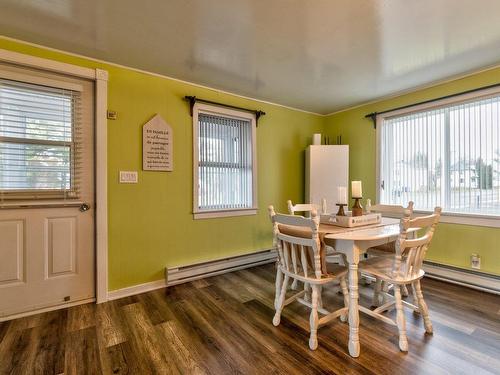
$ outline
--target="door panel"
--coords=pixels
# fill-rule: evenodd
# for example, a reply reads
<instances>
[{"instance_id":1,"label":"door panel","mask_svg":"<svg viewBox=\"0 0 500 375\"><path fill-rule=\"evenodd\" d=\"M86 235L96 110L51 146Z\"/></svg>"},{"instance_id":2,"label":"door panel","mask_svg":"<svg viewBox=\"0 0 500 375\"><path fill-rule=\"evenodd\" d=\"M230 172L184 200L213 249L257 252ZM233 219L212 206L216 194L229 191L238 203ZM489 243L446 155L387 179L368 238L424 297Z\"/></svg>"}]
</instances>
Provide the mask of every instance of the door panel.
<instances>
[{"instance_id":1,"label":"door panel","mask_svg":"<svg viewBox=\"0 0 500 375\"><path fill-rule=\"evenodd\" d=\"M74 181L79 180L77 196L73 196L62 199L2 200L2 192L0 188L0 321L19 313L28 313L38 309L64 305L73 302L95 298L95 260L94 237L95 229L94 168L94 82L44 72L29 71L28 73L77 85L81 90L81 110L78 114L82 126L78 134L78 147L81 153L75 165L80 169ZM44 183L50 184L61 169L41 177ZM83 213L78 209L81 203L87 203L91 208ZM5 67L0 64L0 71L23 70L11 66Z\"/></svg>"},{"instance_id":2,"label":"door panel","mask_svg":"<svg viewBox=\"0 0 500 375\"><path fill-rule=\"evenodd\" d=\"M75 217L50 218L46 220L46 252L47 278L63 275L71 274L76 272L76 232L77 218Z\"/></svg>"},{"instance_id":3,"label":"door panel","mask_svg":"<svg viewBox=\"0 0 500 375\"><path fill-rule=\"evenodd\" d=\"M10 221L0 221L0 237L2 246L0 246L0 259L3 259L0 263L0 286L3 285L3 286L19 282L23 282L24 272L24 243L23 239L24 233L24 226L22 220L12 220Z\"/></svg>"}]
</instances>

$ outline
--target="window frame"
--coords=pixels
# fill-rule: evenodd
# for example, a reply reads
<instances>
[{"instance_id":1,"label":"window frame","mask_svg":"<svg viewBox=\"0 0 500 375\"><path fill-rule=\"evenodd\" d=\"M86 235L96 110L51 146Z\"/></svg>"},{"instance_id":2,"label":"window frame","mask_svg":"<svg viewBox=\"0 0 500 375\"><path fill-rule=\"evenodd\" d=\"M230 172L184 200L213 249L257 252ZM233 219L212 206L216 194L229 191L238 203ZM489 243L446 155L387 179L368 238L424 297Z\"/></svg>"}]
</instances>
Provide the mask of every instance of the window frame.
<instances>
[{"instance_id":1,"label":"window frame","mask_svg":"<svg viewBox=\"0 0 500 375\"><path fill-rule=\"evenodd\" d=\"M0 137L0 140L13 144L30 144L44 146L52 145L57 146L69 147L70 159L69 169L70 171L70 185L69 189L20 189L4 190L0 189L0 194L4 200L15 201L20 201L55 200L79 200L79 190L75 182L78 176L75 171L75 151L78 145L75 139L75 124L72 124L72 134L71 141L57 141L42 139L29 139L18 137ZM51 78L38 75L34 72L27 71L21 72L11 71L0 66L0 78L7 80L15 81L32 85L82 93L83 89L82 85L58 79L55 77ZM72 111L75 111L74 102L71 102Z\"/></svg>"},{"instance_id":2,"label":"window frame","mask_svg":"<svg viewBox=\"0 0 500 375\"><path fill-rule=\"evenodd\" d=\"M376 115L376 170L376 202L380 204L381 192L381 154L382 150L381 137L381 128L382 122L386 119L397 116L407 115L418 112L436 109L474 100L479 100L500 95L500 86L496 86L472 92L468 92L463 94L436 100L415 105ZM481 226L500 228L500 215L494 215L471 213L461 213L446 211L442 211L441 221L447 223ZM415 214L420 215L430 214L431 210L414 210Z\"/></svg>"},{"instance_id":3,"label":"window frame","mask_svg":"<svg viewBox=\"0 0 500 375\"><path fill-rule=\"evenodd\" d=\"M257 159L256 136L256 117L254 113L244 111L240 111L219 106L196 102L193 107L193 114L192 118L193 122L193 215L194 219L198 219L255 215L257 214L258 207L257 198ZM198 187L199 177L199 161L198 156L199 152L198 141L199 134L198 129L198 118L200 113L208 114L240 119L250 121L251 126L252 172L252 207L244 209L239 208L235 209L209 210L199 210L199 191Z\"/></svg>"}]
</instances>

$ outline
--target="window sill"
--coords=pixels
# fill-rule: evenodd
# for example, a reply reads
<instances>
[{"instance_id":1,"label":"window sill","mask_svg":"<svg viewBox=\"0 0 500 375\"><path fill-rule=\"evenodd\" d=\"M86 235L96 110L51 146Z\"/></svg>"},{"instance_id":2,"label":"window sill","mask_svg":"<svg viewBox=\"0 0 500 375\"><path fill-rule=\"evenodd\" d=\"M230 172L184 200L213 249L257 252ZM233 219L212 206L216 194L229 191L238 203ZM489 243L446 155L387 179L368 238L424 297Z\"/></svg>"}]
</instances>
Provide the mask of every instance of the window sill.
<instances>
[{"instance_id":1,"label":"window sill","mask_svg":"<svg viewBox=\"0 0 500 375\"><path fill-rule=\"evenodd\" d=\"M204 211L194 212L193 215L194 219L207 219L211 218L230 217L243 216L256 215L257 211L256 207L251 209L237 210L228 210L208 211Z\"/></svg>"},{"instance_id":2,"label":"window sill","mask_svg":"<svg viewBox=\"0 0 500 375\"><path fill-rule=\"evenodd\" d=\"M443 212L441 215L440 222L445 223L487 227L500 228L500 216L492 215L468 214L461 214L457 213ZM432 211L415 210L414 213L418 215L425 215L432 214Z\"/></svg>"}]
</instances>

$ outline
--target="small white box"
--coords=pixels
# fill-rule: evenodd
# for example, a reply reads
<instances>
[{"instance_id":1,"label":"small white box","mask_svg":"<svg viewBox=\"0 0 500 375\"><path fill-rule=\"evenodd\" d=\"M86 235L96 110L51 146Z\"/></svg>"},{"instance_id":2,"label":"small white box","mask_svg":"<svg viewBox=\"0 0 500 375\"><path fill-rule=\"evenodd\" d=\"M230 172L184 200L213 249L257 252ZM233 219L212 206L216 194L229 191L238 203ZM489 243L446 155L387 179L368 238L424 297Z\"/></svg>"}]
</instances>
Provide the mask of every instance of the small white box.
<instances>
[{"instance_id":1,"label":"small white box","mask_svg":"<svg viewBox=\"0 0 500 375\"><path fill-rule=\"evenodd\" d=\"M137 171L120 171L119 174L119 182L122 183L137 183L138 181L138 175Z\"/></svg>"},{"instance_id":2,"label":"small white box","mask_svg":"<svg viewBox=\"0 0 500 375\"><path fill-rule=\"evenodd\" d=\"M320 220L321 223L351 228L352 227L356 227L368 225L379 224L381 221L382 215L379 213L372 213L354 217L351 216L351 212L347 212L346 216L326 215L321 215Z\"/></svg>"}]
</instances>

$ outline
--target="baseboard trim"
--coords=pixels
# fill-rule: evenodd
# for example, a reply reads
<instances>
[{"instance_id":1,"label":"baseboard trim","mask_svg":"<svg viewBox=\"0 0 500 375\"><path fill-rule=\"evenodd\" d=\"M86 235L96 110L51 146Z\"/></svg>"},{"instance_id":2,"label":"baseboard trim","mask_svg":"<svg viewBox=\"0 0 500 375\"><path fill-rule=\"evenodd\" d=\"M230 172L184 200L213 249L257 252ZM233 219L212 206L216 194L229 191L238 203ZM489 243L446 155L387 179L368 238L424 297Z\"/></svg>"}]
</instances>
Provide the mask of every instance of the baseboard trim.
<instances>
[{"instance_id":1,"label":"baseboard trim","mask_svg":"<svg viewBox=\"0 0 500 375\"><path fill-rule=\"evenodd\" d=\"M203 278L217 275L242 269L256 266L273 262L276 260L277 254L274 249L265 250L253 253L219 259L207 262L193 264L181 266L166 268L166 277L168 286L175 285Z\"/></svg>"},{"instance_id":2,"label":"baseboard trim","mask_svg":"<svg viewBox=\"0 0 500 375\"><path fill-rule=\"evenodd\" d=\"M81 300L67 303L59 304L20 313L15 313L10 315L2 316L0 318L0 322L2 322L29 316L61 309L68 308L84 304L96 302L96 298L89 298Z\"/></svg>"},{"instance_id":3,"label":"baseboard trim","mask_svg":"<svg viewBox=\"0 0 500 375\"><path fill-rule=\"evenodd\" d=\"M214 260L212 261L168 268L165 269L166 274L164 279L136 285L108 292L108 300L114 300L151 291L199 279L260 265L276 261L276 250L265 250L259 252Z\"/></svg>"},{"instance_id":4,"label":"baseboard trim","mask_svg":"<svg viewBox=\"0 0 500 375\"><path fill-rule=\"evenodd\" d=\"M433 262L425 261L423 267L427 277L455 284L495 294L500 295L500 276L493 275L479 272Z\"/></svg>"},{"instance_id":5,"label":"baseboard trim","mask_svg":"<svg viewBox=\"0 0 500 375\"><path fill-rule=\"evenodd\" d=\"M166 280L162 280L158 280L146 283L136 285L111 291L108 292L107 297L107 301L123 298L130 296L139 294L167 287Z\"/></svg>"}]
</instances>

